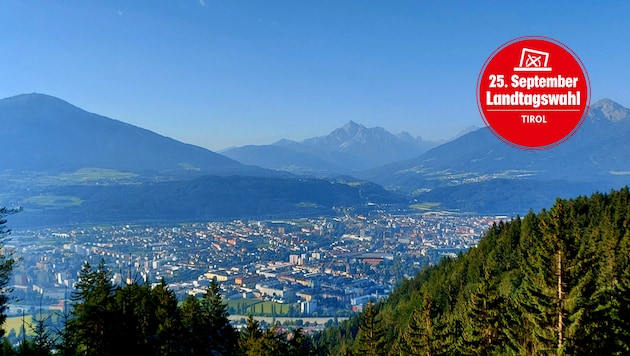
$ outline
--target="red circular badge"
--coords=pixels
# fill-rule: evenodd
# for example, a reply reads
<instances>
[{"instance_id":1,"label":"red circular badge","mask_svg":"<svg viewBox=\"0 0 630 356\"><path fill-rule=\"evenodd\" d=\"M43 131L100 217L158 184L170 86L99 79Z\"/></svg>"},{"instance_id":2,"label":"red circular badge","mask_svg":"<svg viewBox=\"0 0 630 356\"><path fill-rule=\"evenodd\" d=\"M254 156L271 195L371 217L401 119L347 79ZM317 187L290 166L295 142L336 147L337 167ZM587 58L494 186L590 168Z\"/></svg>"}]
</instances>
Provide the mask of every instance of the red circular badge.
<instances>
[{"instance_id":1,"label":"red circular badge","mask_svg":"<svg viewBox=\"0 0 630 356\"><path fill-rule=\"evenodd\" d=\"M575 53L563 44L547 37L520 37L506 43L493 52L484 65L479 76L477 86L477 99L479 110L488 128L500 139L509 145L523 149L544 149L556 146L571 137L579 128L586 116L590 101L590 82L586 71L582 63Z\"/></svg>"}]
</instances>

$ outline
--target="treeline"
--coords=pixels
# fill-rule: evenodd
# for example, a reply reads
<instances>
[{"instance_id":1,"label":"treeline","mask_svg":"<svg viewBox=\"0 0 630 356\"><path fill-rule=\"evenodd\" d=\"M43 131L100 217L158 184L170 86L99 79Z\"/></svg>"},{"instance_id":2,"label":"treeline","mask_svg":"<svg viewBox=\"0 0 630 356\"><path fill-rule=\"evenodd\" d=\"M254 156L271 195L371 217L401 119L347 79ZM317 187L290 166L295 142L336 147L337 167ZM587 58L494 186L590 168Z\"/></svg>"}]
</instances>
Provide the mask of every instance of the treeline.
<instances>
[{"instance_id":1,"label":"treeline","mask_svg":"<svg viewBox=\"0 0 630 356\"><path fill-rule=\"evenodd\" d=\"M554 206L537 214L531 212L524 217L492 225L477 246L453 259L444 259L436 266L423 270L415 279L405 280L383 303L369 304L361 315L317 334L313 342L320 347L327 347L331 355L478 355L482 354L521 355L630 355L630 194L627 187L618 191L567 200L557 199Z\"/></svg>"},{"instance_id":2,"label":"treeline","mask_svg":"<svg viewBox=\"0 0 630 356\"><path fill-rule=\"evenodd\" d=\"M34 355L103 355L135 353L145 355L533 355L630 355L630 191L626 189L568 200L558 199L550 209L493 225L485 234L478 246L454 258L443 259L438 265L425 269L412 279L403 281L384 302L368 303L362 313L334 327L330 327L310 338L300 330L283 330L277 325L264 330L252 317L240 332L232 327L217 284L213 281L201 299L190 296L180 304L164 282L152 288L147 284L112 285L110 273L102 262L96 269L86 264L80 273L78 285L72 297L72 310L64 316L62 329L54 333L37 323L34 336L16 347L5 342L1 351L5 354ZM0 271L0 287L6 286L13 261L2 256ZM5 232L0 218L0 237Z\"/></svg>"},{"instance_id":3,"label":"treeline","mask_svg":"<svg viewBox=\"0 0 630 356\"><path fill-rule=\"evenodd\" d=\"M284 330L277 324L265 330L250 316L245 327L239 332L230 324L225 304L222 299L219 285L213 280L201 298L189 296L179 304L175 294L164 281L153 287L147 284L134 283L121 286L112 285L111 272L102 261L95 270L87 262L80 273L78 282L72 296L72 310L61 316L63 327L58 330L51 330L45 326L45 320L35 319L33 329L33 335L16 346L9 344L6 337L0 350L2 355L197 355L314 355L315 351L308 336L301 329Z\"/></svg>"}]
</instances>

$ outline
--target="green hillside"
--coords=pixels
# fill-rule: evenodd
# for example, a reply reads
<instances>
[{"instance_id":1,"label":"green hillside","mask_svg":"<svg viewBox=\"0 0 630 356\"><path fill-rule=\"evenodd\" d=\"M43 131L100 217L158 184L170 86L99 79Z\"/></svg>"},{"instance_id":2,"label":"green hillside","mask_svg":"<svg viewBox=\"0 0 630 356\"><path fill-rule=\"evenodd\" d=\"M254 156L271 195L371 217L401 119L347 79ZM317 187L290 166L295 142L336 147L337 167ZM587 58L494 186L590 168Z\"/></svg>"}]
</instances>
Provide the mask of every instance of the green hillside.
<instances>
[{"instance_id":1,"label":"green hillside","mask_svg":"<svg viewBox=\"0 0 630 356\"><path fill-rule=\"evenodd\" d=\"M111 273L102 262L94 271L87 262L79 275L79 282L72 296L73 310L66 326L56 338L44 328L35 328L34 335L16 349L4 338L0 339L0 353L20 355L82 354L99 355L123 354L180 355L536 355L625 355L630 353L630 193L627 187L618 191L567 200L557 199L552 208L491 226L477 246L455 258L447 258L398 286L386 300L377 304L368 303L361 314L310 337L301 329L284 330L277 324L265 330L251 316L241 331L234 328L227 319L229 306L222 299L218 284L213 280L201 300L191 295L180 306L175 295L164 282L153 288L147 284L116 286L111 283ZM0 237L7 232L1 228L4 220L0 219Z\"/></svg>"},{"instance_id":2,"label":"green hillside","mask_svg":"<svg viewBox=\"0 0 630 356\"><path fill-rule=\"evenodd\" d=\"M619 191L568 200L557 199L551 208L493 226L485 235L478 246L454 259L444 259L438 265L425 270L412 280L406 280L383 302L366 308L363 314L334 328L330 328L315 336L315 343L321 347L328 347L329 354L420 355L467 355L490 354L531 355L535 354L578 355L620 355L630 353L630 194L627 187Z\"/></svg>"}]
</instances>

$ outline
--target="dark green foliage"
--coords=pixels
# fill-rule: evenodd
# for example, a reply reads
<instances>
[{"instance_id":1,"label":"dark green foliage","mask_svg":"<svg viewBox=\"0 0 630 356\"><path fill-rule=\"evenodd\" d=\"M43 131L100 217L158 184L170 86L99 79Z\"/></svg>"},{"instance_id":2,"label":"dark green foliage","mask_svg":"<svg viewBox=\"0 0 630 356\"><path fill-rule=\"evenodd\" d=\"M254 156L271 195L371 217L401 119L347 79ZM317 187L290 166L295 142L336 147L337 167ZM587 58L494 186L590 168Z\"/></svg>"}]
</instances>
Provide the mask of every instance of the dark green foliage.
<instances>
[{"instance_id":1,"label":"dark green foliage","mask_svg":"<svg viewBox=\"0 0 630 356\"><path fill-rule=\"evenodd\" d=\"M75 347L71 350L66 346L67 354L112 355L120 353L145 355L237 355L237 333L229 323L226 307L221 298L218 285L213 281L201 300L189 295L180 308L175 294L169 289L164 281L152 288L147 284L132 283L121 287L112 286L110 274L102 262L95 271L87 262L80 274L77 290L73 293L74 311L69 323L70 329L66 330Z\"/></svg>"},{"instance_id":2,"label":"dark green foliage","mask_svg":"<svg viewBox=\"0 0 630 356\"><path fill-rule=\"evenodd\" d=\"M42 316L37 318L31 327L36 336L24 340L16 349L7 343L7 338L0 347L1 355L121 355L125 354L140 355L278 355L300 356L319 355L309 337L301 330L283 330L279 324L265 330L251 317L246 328L240 334L230 324L226 305L223 301L218 283L213 280L202 297L188 296L180 306L175 295L163 280L153 287L135 282L122 286L112 285L111 273L102 261L95 270L87 262L80 272L77 288L72 295L73 309L71 313L63 313L62 319L65 329L55 334L45 326L46 318Z\"/></svg>"},{"instance_id":3,"label":"dark green foliage","mask_svg":"<svg viewBox=\"0 0 630 356\"><path fill-rule=\"evenodd\" d=\"M55 342L54 348L56 349L58 355L67 356L74 355L77 345L74 336L75 335L72 318L72 313L64 307L64 310L59 316L61 323L60 328L54 330L55 338L54 336Z\"/></svg>"},{"instance_id":4,"label":"dark green foliage","mask_svg":"<svg viewBox=\"0 0 630 356\"><path fill-rule=\"evenodd\" d=\"M354 317L340 323L339 326L333 327L329 327L320 332L313 335L313 341L316 347L322 354L339 355L349 355L353 354L350 350L352 344L357 335L359 328L359 324L360 318Z\"/></svg>"},{"instance_id":5,"label":"dark green foliage","mask_svg":"<svg viewBox=\"0 0 630 356\"><path fill-rule=\"evenodd\" d=\"M201 332L203 329L203 323L201 319L202 311L200 302L196 297L189 295L184 301L181 308L182 325L185 331L184 336L184 342L183 342L186 353L193 354L197 350L202 350L203 340L200 339Z\"/></svg>"},{"instance_id":6,"label":"dark green foliage","mask_svg":"<svg viewBox=\"0 0 630 356\"><path fill-rule=\"evenodd\" d=\"M213 352L209 354L231 355L235 354L237 350L237 346L238 334L229 323L227 309L221 298L219 285L213 280L203 296L201 300L189 295L183 303L181 311L183 328L186 331L184 336L186 340L183 345L186 353L197 355L207 353L210 349Z\"/></svg>"},{"instance_id":7,"label":"dark green foliage","mask_svg":"<svg viewBox=\"0 0 630 356\"><path fill-rule=\"evenodd\" d=\"M93 270L89 263L85 264L79 275L79 279L72 297L74 311L73 328L76 338L79 342L78 350L79 354L100 355L109 355L121 352L118 337L122 336L119 327L122 323L121 314L115 307L114 288L111 281L111 271L107 270L102 260L97 269Z\"/></svg>"},{"instance_id":8,"label":"dark green foliage","mask_svg":"<svg viewBox=\"0 0 630 356\"><path fill-rule=\"evenodd\" d=\"M40 212L30 212L28 224L57 224L82 222L89 223L149 220L154 221L195 220L218 219L222 220L249 217L299 217L328 215L334 212L334 207L343 206L366 209L365 204L369 202L376 202L384 204L403 204L407 202L406 197L387 190L375 184L364 182L360 185L353 186L322 179L237 176L205 176L190 180L155 182L145 182L141 184L73 185L51 187L49 194L59 196L72 196L81 199L81 205L61 207ZM172 208L165 210L160 208L163 201L172 201ZM120 214L121 202L124 202L125 214ZM215 204L207 204L210 200Z\"/></svg>"},{"instance_id":9,"label":"dark green foliage","mask_svg":"<svg viewBox=\"0 0 630 356\"><path fill-rule=\"evenodd\" d=\"M506 335L504 331L509 329L509 325L515 322L514 307L510 308L512 301L498 292L496 285L492 283L491 277L487 276L470 295L468 302L465 307L465 316L462 322L465 325L461 335L461 341L462 345L460 348L463 353L474 355L481 354L495 354L500 353L506 348L510 348L509 342L510 338Z\"/></svg>"},{"instance_id":10,"label":"dark green foliage","mask_svg":"<svg viewBox=\"0 0 630 356\"><path fill-rule=\"evenodd\" d=\"M0 254L0 326L6 321L6 311L9 298L10 289L7 288L10 281L11 275L15 261L12 255L3 250ZM10 232L10 230L5 225L7 221L5 217L20 211L20 209L14 209L0 208L0 248L1 250ZM5 331L0 328L0 337L4 335Z\"/></svg>"},{"instance_id":11,"label":"dark green foliage","mask_svg":"<svg viewBox=\"0 0 630 356\"><path fill-rule=\"evenodd\" d=\"M153 299L154 305L155 328L153 330L154 350L157 354L164 355L177 355L181 354L182 349L180 345L184 331L181 321L181 312L178 306L178 302L174 292L168 288L166 282L162 279L160 284L153 288L151 294Z\"/></svg>"},{"instance_id":12,"label":"dark green foliage","mask_svg":"<svg viewBox=\"0 0 630 356\"><path fill-rule=\"evenodd\" d=\"M28 345L31 352L29 354L33 355L44 356L51 355L51 351L54 345L53 331L48 328L46 324L50 318L50 315L45 316L40 309L39 313L33 320L31 328L34 333L34 337L27 343L24 346Z\"/></svg>"},{"instance_id":13,"label":"dark green foliage","mask_svg":"<svg viewBox=\"0 0 630 356\"><path fill-rule=\"evenodd\" d=\"M380 325L380 321L378 319L378 312L371 299L361 314L359 325L359 331L355 345L356 354L373 356L385 354L384 345L384 332Z\"/></svg>"},{"instance_id":14,"label":"dark green foliage","mask_svg":"<svg viewBox=\"0 0 630 356\"><path fill-rule=\"evenodd\" d=\"M251 317L240 334L229 325L227 308L222 300L218 284L214 280L201 299L190 296L179 307L175 296L164 282L152 288L146 284L112 285L109 272L102 262L95 270L87 263L80 274L77 290L73 293L74 309L56 349L61 354L107 355L129 353L159 355L396 355L625 355L630 353L630 191L626 188L609 193L558 201L550 209L495 224L489 228L477 247L422 271L414 279L402 281L385 302L369 303L360 315L309 338L300 330L284 330L277 324L265 330ZM5 344L1 347L4 353L33 354L48 338L25 341L17 351Z\"/></svg>"},{"instance_id":15,"label":"dark green foliage","mask_svg":"<svg viewBox=\"0 0 630 356\"><path fill-rule=\"evenodd\" d=\"M429 296L425 295L421 308L414 310L406 330L400 339L398 348L402 354L429 355L433 354L435 346L436 332L433 319L432 306Z\"/></svg>"},{"instance_id":16,"label":"dark green foliage","mask_svg":"<svg viewBox=\"0 0 630 356\"><path fill-rule=\"evenodd\" d=\"M239 346L243 352L244 355L253 354L256 352L259 347L263 334L263 332L258 322L250 315L248 318L246 327L242 331L240 335L239 342Z\"/></svg>"},{"instance_id":17,"label":"dark green foliage","mask_svg":"<svg viewBox=\"0 0 630 356\"><path fill-rule=\"evenodd\" d=\"M219 286L216 280L212 280L203 297L201 302L202 316L205 322L204 329L210 331L205 335L204 342L205 348L217 350L219 354L226 355L235 354L238 337L237 333L229 323L227 308L222 299Z\"/></svg>"},{"instance_id":18,"label":"dark green foliage","mask_svg":"<svg viewBox=\"0 0 630 356\"><path fill-rule=\"evenodd\" d=\"M379 307L378 318L385 333L382 349L392 355L420 354L425 355L505 355L553 354L558 355L622 355L630 353L630 191L626 189L569 200L557 199L554 206L537 214L533 213L491 226L478 245L456 259L443 259L438 265L424 270L413 279L403 281ZM328 348L338 353L342 345L356 349L362 338L349 339L341 337L342 324L313 338L318 346L328 341ZM356 324L347 334L356 333L360 326ZM352 319L344 325L353 325Z\"/></svg>"},{"instance_id":19,"label":"dark green foliage","mask_svg":"<svg viewBox=\"0 0 630 356\"><path fill-rule=\"evenodd\" d=\"M275 324L270 328L263 330L258 322L249 316L245 328L241 331L238 342L239 354L246 356L274 356L278 355L295 356L301 356L318 355L309 337L306 336L301 328L294 330L287 331L282 329L279 324Z\"/></svg>"}]
</instances>

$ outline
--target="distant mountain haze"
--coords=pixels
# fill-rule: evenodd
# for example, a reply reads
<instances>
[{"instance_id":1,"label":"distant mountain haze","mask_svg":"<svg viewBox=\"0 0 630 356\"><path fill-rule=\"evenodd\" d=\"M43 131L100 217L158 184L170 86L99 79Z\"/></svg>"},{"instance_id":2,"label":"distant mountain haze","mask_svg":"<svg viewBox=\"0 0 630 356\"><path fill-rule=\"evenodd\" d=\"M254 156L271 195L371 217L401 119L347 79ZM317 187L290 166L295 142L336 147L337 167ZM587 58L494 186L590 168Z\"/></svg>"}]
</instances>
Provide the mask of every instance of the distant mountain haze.
<instances>
[{"instance_id":1,"label":"distant mountain haze","mask_svg":"<svg viewBox=\"0 0 630 356\"><path fill-rule=\"evenodd\" d=\"M630 184L630 147L630 110L608 99L603 99L593 104L580 129L569 139L555 148L536 151L525 151L510 147L499 140L485 128L476 130L430 150L418 157L358 173L359 177L381 184L392 189L398 189L418 195L418 199L452 199L448 195L456 188L460 203L474 209L480 204L490 204L489 199L493 199L493 185L513 191L514 199L519 199L521 208L531 202L531 209L552 205L553 197L592 193L593 189L608 190ZM516 196L525 192L517 187L527 187L531 199ZM450 208L457 204L453 201Z\"/></svg>"},{"instance_id":2,"label":"distant mountain haze","mask_svg":"<svg viewBox=\"0 0 630 356\"><path fill-rule=\"evenodd\" d=\"M258 165L264 168L290 172L296 174L320 176L318 175L343 174L347 174L351 172L348 168L337 165L319 157L299 150L292 149L283 144L274 144L270 145L250 145L233 148L220 152L223 154L241 163L249 165Z\"/></svg>"},{"instance_id":3,"label":"distant mountain haze","mask_svg":"<svg viewBox=\"0 0 630 356\"><path fill-rule=\"evenodd\" d=\"M206 149L183 143L141 128L85 111L57 98L40 94L26 94L0 100L0 120L3 130L3 156L0 162L0 206L22 206L25 210L12 219L12 227L26 227L77 224L152 221L195 221L219 219L295 217L333 214L340 207L351 207L359 211L378 208L379 204L406 204L407 197L388 191L375 184L358 180L300 178L285 172L244 165L234 160ZM281 146L269 146L267 156L282 159ZM331 169L330 163L313 158L311 164ZM306 157L298 157L302 161L307 161Z\"/></svg>"},{"instance_id":4,"label":"distant mountain haze","mask_svg":"<svg viewBox=\"0 0 630 356\"><path fill-rule=\"evenodd\" d=\"M588 116L591 120L595 120L595 121L603 119L613 122L626 121L630 118L630 109L626 108L615 102L609 99L603 99L598 101L589 108Z\"/></svg>"},{"instance_id":5,"label":"distant mountain haze","mask_svg":"<svg viewBox=\"0 0 630 356\"><path fill-rule=\"evenodd\" d=\"M317 137L304 140L302 144L310 148L314 151L319 150L331 152L341 152L361 159L365 164L370 166L379 165L411 157L419 152L425 151L435 145L418 139L414 139L407 133L403 133L402 138L392 134L383 128L379 127L369 128L351 121L341 128L337 129L325 136ZM346 164L353 162L344 162Z\"/></svg>"},{"instance_id":6,"label":"distant mountain haze","mask_svg":"<svg viewBox=\"0 0 630 356\"><path fill-rule=\"evenodd\" d=\"M405 131L395 135L380 127L368 128L351 120L342 127L333 131L328 135L310 138L299 142L284 139L270 145L236 147L221 152L227 156L245 164L257 165L265 168L290 171L294 173L309 174L351 174L352 172L377 167L381 165L414 157L437 145L437 143L423 140L419 137L415 138ZM268 155L273 151L277 155Z\"/></svg>"},{"instance_id":7,"label":"distant mountain haze","mask_svg":"<svg viewBox=\"0 0 630 356\"><path fill-rule=\"evenodd\" d=\"M180 218L222 218L263 216L291 216L328 213L344 205L360 209L386 203L408 208L410 203L444 209L485 213L521 214L553 204L555 197L568 197L619 188L630 182L630 110L608 99L593 103L581 128L569 139L555 148L539 151L523 151L504 144L485 128L464 130L461 136L439 145L416 138L405 132L395 135L380 127L369 128L352 121L326 135L297 142L284 139L270 145L236 147L219 153L174 140L144 129L82 110L60 99L40 94L26 94L0 100L0 120L3 130L3 157L0 163L0 206L23 205L25 210L17 220L75 222L165 219L170 215Z\"/></svg>"},{"instance_id":8,"label":"distant mountain haze","mask_svg":"<svg viewBox=\"0 0 630 356\"><path fill-rule=\"evenodd\" d=\"M41 94L25 94L0 100L0 119L3 129L3 157L0 168L0 172L5 170L20 171L72 171L83 168L91 167L133 172L176 173L195 171L208 174L258 173L262 170L245 166L231 159L203 148L183 143L138 127L85 111L55 97Z\"/></svg>"}]
</instances>

